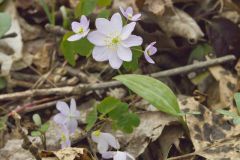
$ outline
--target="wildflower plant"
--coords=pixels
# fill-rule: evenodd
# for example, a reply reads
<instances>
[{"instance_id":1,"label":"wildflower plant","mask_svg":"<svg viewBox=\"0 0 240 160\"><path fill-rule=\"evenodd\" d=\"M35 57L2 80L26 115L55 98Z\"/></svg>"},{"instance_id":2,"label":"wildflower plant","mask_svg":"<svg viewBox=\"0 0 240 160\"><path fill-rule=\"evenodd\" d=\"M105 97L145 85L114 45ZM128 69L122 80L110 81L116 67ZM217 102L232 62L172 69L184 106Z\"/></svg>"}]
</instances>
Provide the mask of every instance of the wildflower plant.
<instances>
[{"instance_id":1,"label":"wildflower plant","mask_svg":"<svg viewBox=\"0 0 240 160\"><path fill-rule=\"evenodd\" d=\"M89 21L85 15L81 15L80 23L75 21L71 23L72 32L67 33L63 38L60 49L63 53L66 59L73 66L77 63L75 62L76 56L75 58L76 53L88 57L92 55L93 59L100 62L108 61L110 66L114 69L119 69L122 65L126 70L135 71L138 67L138 63L139 59L143 54L149 63L154 63L150 56L156 53L156 49L151 42L151 46L148 46L144 52L141 46L143 43L143 39L139 36L133 34L136 25L138 20L140 20L141 14L139 13L133 16L133 10L130 6L125 10L120 6L120 11L127 20L126 24L123 23L123 17L118 13L113 14L110 19L104 18L96 18L95 24L96 30L90 31L89 26ZM85 13L88 15L88 12Z\"/></svg>"},{"instance_id":2,"label":"wildflower plant","mask_svg":"<svg viewBox=\"0 0 240 160\"><path fill-rule=\"evenodd\" d=\"M38 114L34 114L32 118L34 123L36 126L36 130L31 132L31 136L36 137L40 137L42 144L44 149L46 149L46 133L49 127L49 122L47 122L43 124L41 118Z\"/></svg>"}]
</instances>

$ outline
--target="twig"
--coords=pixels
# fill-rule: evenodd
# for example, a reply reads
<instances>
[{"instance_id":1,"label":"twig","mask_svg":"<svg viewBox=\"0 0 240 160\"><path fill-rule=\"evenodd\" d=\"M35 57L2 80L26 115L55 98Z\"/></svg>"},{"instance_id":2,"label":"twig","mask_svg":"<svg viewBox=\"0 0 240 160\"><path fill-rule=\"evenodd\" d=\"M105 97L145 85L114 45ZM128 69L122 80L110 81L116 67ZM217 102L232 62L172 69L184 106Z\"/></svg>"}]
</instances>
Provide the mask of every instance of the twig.
<instances>
[{"instance_id":1,"label":"twig","mask_svg":"<svg viewBox=\"0 0 240 160\"><path fill-rule=\"evenodd\" d=\"M17 36L17 33L13 32L14 33L11 33L4 35L1 37L0 38L1 39L9 38L13 38Z\"/></svg>"},{"instance_id":2,"label":"twig","mask_svg":"<svg viewBox=\"0 0 240 160\"><path fill-rule=\"evenodd\" d=\"M69 31L67 30L66 30L60 26L55 26L50 24L46 24L45 27L45 28L47 31L55 34L61 36L67 33Z\"/></svg>"},{"instance_id":3,"label":"twig","mask_svg":"<svg viewBox=\"0 0 240 160\"><path fill-rule=\"evenodd\" d=\"M25 97L44 96L53 95L58 95L62 96L69 95L82 95L88 91L105 89L108 88L117 87L122 85L122 83L117 81L109 81L111 82L106 82L94 84L82 84L75 86L71 86L55 88L45 89L34 89L21 92L17 92L8 94L4 94L0 95L0 101L3 100L10 100L17 99ZM236 59L236 57L232 55L228 55L223 57L209 60L185 66L167 70L151 74L149 76L156 78L171 76L181 74L183 74L197 69L204 68L215 65L230 61L232 61Z\"/></svg>"},{"instance_id":4,"label":"twig","mask_svg":"<svg viewBox=\"0 0 240 160\"><path fill-rule=\"evenodd\" d=\"M29 139L27 135L22 128L20 122L21 117L15 112L13 115L14 118L16 122L16 127L17 125L18 130L21 135L23 139L23 142L22 147L27 150L29 150L36 159L37 160L41 160L41 158L38 151L38 147L37 147L33 144L32 143Z\"/></svg>"}]
</instances>

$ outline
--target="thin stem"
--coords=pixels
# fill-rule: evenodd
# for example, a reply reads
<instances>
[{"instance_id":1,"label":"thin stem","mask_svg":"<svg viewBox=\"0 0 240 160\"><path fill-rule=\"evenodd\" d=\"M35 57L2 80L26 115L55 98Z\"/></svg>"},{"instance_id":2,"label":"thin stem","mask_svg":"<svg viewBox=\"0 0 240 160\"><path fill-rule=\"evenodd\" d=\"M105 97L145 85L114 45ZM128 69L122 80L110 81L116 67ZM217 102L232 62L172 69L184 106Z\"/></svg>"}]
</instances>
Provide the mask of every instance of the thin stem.
<instances>
[{"instance_id":1,"label":"thin stem","mask_svg":"<svg viewBox=\"0 0 240 160\"><path fill-rule=\"evenodd\" d=\"M144 51L139 49L132 48L132 50L138 51L144 53Z\"/></svg>"}]
</instances>

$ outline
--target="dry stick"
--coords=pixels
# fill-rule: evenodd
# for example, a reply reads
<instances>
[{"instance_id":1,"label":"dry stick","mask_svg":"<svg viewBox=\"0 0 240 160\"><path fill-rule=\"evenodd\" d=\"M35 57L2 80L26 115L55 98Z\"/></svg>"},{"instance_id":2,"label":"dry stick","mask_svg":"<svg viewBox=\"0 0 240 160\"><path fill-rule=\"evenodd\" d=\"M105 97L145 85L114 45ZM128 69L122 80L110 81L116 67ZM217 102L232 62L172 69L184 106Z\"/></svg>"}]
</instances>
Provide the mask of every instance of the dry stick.
<instances>
[{"instance_id":1,"label":"dry stick","mask_svg":"<svg viewBox=\"0 0 240 160\"><path fill-rule=\"evenodd\" d=\"M71 86L55 88L45 89L34 89L21 92L17 92L8 94L4 94L0 95L0 101L3 100L12 100L27 97L41 96L56 95L61 95L59 96L68 95L81 95L87 92L88 91L104 89L114 87L121 86L122 84L121 82L115 81L109 81L111 82L106 82L94 84L82 84L75 86ZM157 78L176 75L186 73L194 70L211 66L229 61L233 61L237 58L233 55L229 55L224 57L208 60L203 62L199 62L194 64L189 65L172 69L151 74L149 76L156 78Z\"/></svg>"},{"instance_id":2,"label":"dry stick","mask_svg":"<svg viewBox=\"0 0 240 160\"><path fill-rule=\"evenodd\" d=\"M20 115L19 115L15 112L13 115L14 118L16 122L16 127L17 125L18 130L21 135L23 139L23 142L22 147L25 149L30 151L35 158L37 160L41 160L41 158L38 151L38 147L37 147L33 144L32 143L28 137L28 135L26 134L21 126L20 121L21 118Z\"/></svg>"}]
</instances>

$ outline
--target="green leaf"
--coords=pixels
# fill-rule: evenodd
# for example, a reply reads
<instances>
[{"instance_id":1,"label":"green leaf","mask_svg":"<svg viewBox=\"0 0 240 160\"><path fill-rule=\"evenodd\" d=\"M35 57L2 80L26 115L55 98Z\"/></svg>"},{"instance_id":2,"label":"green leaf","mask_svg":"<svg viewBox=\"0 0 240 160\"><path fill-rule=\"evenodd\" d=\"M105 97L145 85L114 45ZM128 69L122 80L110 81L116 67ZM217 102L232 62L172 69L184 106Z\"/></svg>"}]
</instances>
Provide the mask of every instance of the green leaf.
<instances>
[{"instance_id":1,"label":"green leaf","mask_svg":"<svg viewBox=\"0 0 240 160\"><path fill-rule=\"evenodd\" d=\"M35 124L35 125L39 126L42 125L41 116L40 118L39 114L34 114L32 118Z\"/></svg>"},{"instance_id":2,"label":"green leaf","mask_svg":"<svg viewBox=\"0 0 240 160\"><path fill-rule=\"evenodd\" d=\"M90 55L93 48L93 44L92 44L85 38L81 39L77 41L72 41L74 42L67 41L67 38L74 34L73 32L69 32L65 34L60 45L60 49L63 54L65 58L68 62L70 64L73 66L75 66L76 65L75 56L77 53L82 56L88 56Z\"/></svg>"},{"instance_id":3,"label":"green leaf","mask_svg":"<svg viewBox=\"0 0 240 160\"><path fill-rule=\"evenodd\" d=\"M89 113L86 118L87 126L86 127L86 131L88 131L93 127L96 122L98 118L97 115L98 117L97 111L97 107L93 107L95 108L90 112Z\"/></svg>"},{"instance_id":4,"label":"green leaf","mask_svg":"<svg viewBox=\"0 0 240 160\"><path fill-rule=\"evenodd\" d=\"M240 124L240 117L235 118L233 119L233 123L236 125Z\"/></svg>"},{"instance_id":5,"label":"green leaf","mask_svg":"<svg viewBox=\"0 0 240 160\"><path fill-rule=\"evenodd\" d=\"M138 47L132 47L131 49L133 54L133 58L131 62L125 62L123 63L123 67L128 71L134 71L139 68L139 59L143 53L142 51L142 47L140 46L136 46Z\"/></svg>"},{"instance_id":6,"label":"green leaf","mask_svg":"<svg viewBox=\"0 0 240 160\"><path fill-rule=\"evenodd\" d=\"M100 7L108 7L110 4L111 6L112 0L98 0L97 5Z\"/></svg>"},{"instance_id":7,"label":"green leaf","mask_svg":"<svg viewBox=\"0 0 240 160\"><path fill-rule=\"evenodd\" d=\"M133 113L127 113L123 115L116 120L118 121L115 121L115 124L112 124L116 127L126 133L131 133L133 132L133 128L138 126L140 124L140 120L137 114Z\"/></svg>"},{"instance_id":8,"label":"green leaf","mask_svg":"<svg viewBox=\"0 0 240 160\"><path fill-rule=\"evenodd\" d=\"M236 93L235 92L234 97L237 107L238 112L240 115L240 93Z\"/></svg>"},{"instance_id":9,"label":"green leaf","mask_svg":"<svg viewBox=\"0 0 240 160\"><path fill-rule=\"evenodd\" d=\"M0 90L4 89L5 87L6 89L7 81L4 79L6 78L0 77Z\"/></svg>"},{"instance_id":10,"label":"green leaf","mask_svg":"<svg viewBox=\"0 0 240 160\"><path fill-rule=\"evenodd\" d=\"M47 16L48 20L49 20L50 24L55 25L55 17L54 12L51 13L49 8L46 2L44 1L46 0L39 0L40 5L43 7L44 11Z\"/></svg>"},{"instance_id":11,"label":"green leaf","mask_svg":"<svg viewBox=\"0 0 240 160\"><path fill-rule=\"evenodd\" d=\"M148 101L154 106L161 111L175 116L179 116L180 110L176 97L169 87L160 81L156 79L146 76L142 75L131 74L127 75L120 75L115 77L115 79L121 82L134 92Z\"/></svg>"},{"instance_id":12,"label":"green leaf","mask_svg":"<svg viewBox=\"0 0 240 160\"><path fill-rule=\"evenodd\" d=\"M11 25L11 18L9 14L5 13L0 13L0 23L1 21L0 26L0 38L10 29Z\"/></svg>"},{"instance_id":13,"label":"green leaf","mask_svg":"<svg viewBox=\"0 0 240 160\"><path fill-rule=\"evenodd\" d=\"M121 104L121 101L115 98L111 97L106 97L105 99L100 102L97 106L97 108L98 112L99 112L105 115L112 111L120 104Z\"/></svg>"},{"instance_id":14,"label":"green leaf","mask_svg":"<svg viewBox=\"0 0 240 160\"><path fill-rule=\"evenodd\" d=\"M111 13L110 10L106 9L105 9L100 12L99 13L97 17L100 18L104 18L108 19Z\"/></svg>"},{"instance_id":15,"label":"green leaf","mask_svg":"<svg viewBox=\"0 0 240 160\"><path fill-rule=\"evenodd\" d=\"M48 122L42 125L41 126L39 129L40 132L43 133L47 132L48 129L50 124Z\"/></svg>"},{"instance_id":16,"label":"green leaf","mask_svg":"<svg viewBox=\"0 0 240 160\"><path fill-rule=\"evenodd\" d=\"M236 113L227 111L228 110L218 109L217 112L224 115L234 118L238 116Z\"/></svg>"},{"instance_id":17,"label":"green leaf","mask_svg":"<svg viewBox=\"0 0 240 160\"><path fill-rule=\"evenodd\" d=\"M31 136L36 137L37 137L41 136L41 132L37 131L32 131L31 134Z\"/></svg>"},{"instance_id":18,"label":"green leaf","mask_svg":"<svg viewBox=\"0 0 240 160\"><path fill-rule=\"evenodd\" d=\"M193 49L190 55L189 59L189 63L191 63L195 60L201 61L202 60L206 57L205 56L213 52L213 50L212 46L208 45L210 44L204 43L206 44L200 44L196 46L197 47Z\"/></svg>"},{"instance_id":19,"label":"green leaf","mask_svg":"<svg viewBox=\"0 0 240 160\"><path fill-rule=\"evenodd\" d=\"M80 0L76 8L75 7L75 11L74 13L76 18L82 16L80 15L84 15L87 16L91 14L96 7L97 5L98 0Z\"/></svg>"},{"instance_id":20,"label":"green leaf","mask_svg":"<svg viewBox=\"0 0 240 160\"><path fill-rule=\"evenodd\" d=\"M126 103L119 103L115 109L114 109L110 112L108 113L110 114L108 114L111 119L116 120L120 118L121 118L122 115L126 113L128 113L128 111L129 105Z\"/></svg>"}]
</instances>

